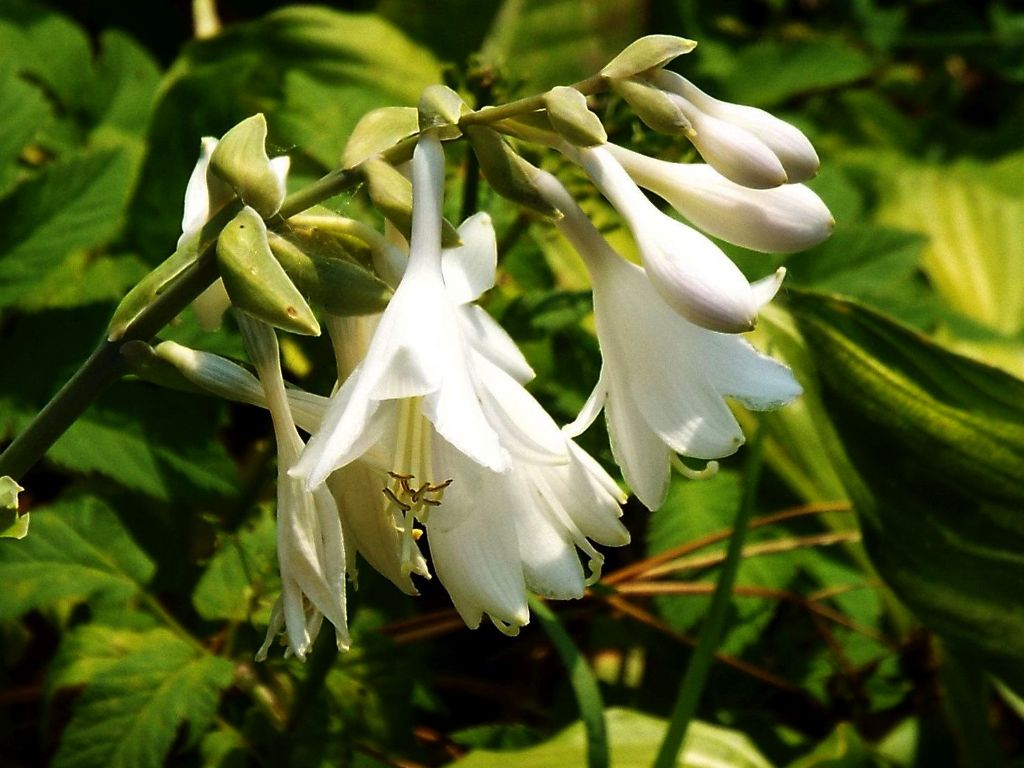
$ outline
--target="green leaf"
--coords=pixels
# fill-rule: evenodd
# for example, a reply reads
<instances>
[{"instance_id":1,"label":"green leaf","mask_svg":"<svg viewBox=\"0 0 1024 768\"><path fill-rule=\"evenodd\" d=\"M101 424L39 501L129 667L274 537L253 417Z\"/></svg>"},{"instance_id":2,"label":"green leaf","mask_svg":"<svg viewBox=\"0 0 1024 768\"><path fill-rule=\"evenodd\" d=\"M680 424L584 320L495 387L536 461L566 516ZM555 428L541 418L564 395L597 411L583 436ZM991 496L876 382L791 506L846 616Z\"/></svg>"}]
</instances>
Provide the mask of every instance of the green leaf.
<instances>
[{"instance_id":1,"label":"green leaf","mask_svg":"<svg viewBox=\"0 0 1024 768\"><path fill-rule=\"evenodd\" d=\"M921 166L900 162L884 164L880 177L879 191L882 198L880 218L901 228L917 231L930 238L921 260L923 268L938 291L955 310L1002 333L1013 334L1024 330L1024 241L1019 234L1024 231L1024 195L1020 183L1022 155L1014 155L992 165L962 163L954 166Z\"/></svg>"},{"instance_id":2,"label":"green leaf","mask_svg":"<svg viewBox=\"0 0 1024 768\"><path fill-rule=\"evenodd\" d=\"M142 134L146 128L157 94L161 74L158 66L150 54L130 37L117 30L107 30L100 36L100 54L95 66L95 78L91 96L90 109L99 125L110 127L129 134Z\"/></svg>"},{"instance_id":3,"label":"green leaf","mask_svg":"<svg viewBox=\"0 0 1024 768\"><path fill-rule=\"evenodd\" d=\"M18 75L12 61L6 59L0 66L0 103L5 106L4 119L0 123L0 192L4 192L19 174L15 163L25 147L36 134L40 127L51 115L42 92Z\"/></svg>"},{"instance_id":4,"label":"green leaf","mask_svg":"<svg viewBox=\"0 0 1024 768\"><path fill-rule=\"evenodd\" d=\"M866 54L837 38L811 40L790 44L766 41L745 48L733 59L731 72L723 81L724 97L739 103L763 107L774 105L801 94L838 87L854 82L870 74L874 64Z\"/></svg>"},{"instance_id":5,"label":"green leaf","mask_svg":"<svg viewBox=\"0 0 1024 768\"><path fill-rule=\"evenodd\" d=\"M740 732L695 720L690 726L684 746L677 764L680 768L704 768L715 764L732 768L770 768L771 764L748 738ZM548 768L559 765L576 766L585 764L586 734L582 722L570 726L545 743L522 750L496 751L476 750L455 764L459 768L488 768L515 764L519 768ZM610 734L612 765L616 768L650 768L666 727L665 721L637 712L612 707L606 713Z\"/></svg>"},{"instance_id":6,"label":"green leaf","mask_svg":"<svg viewBox=\"0 0 1024 768\"><path fill-rule=\"evenodd\" d=\"M163 765L181 724L188 724L190 741L194 741L209 728L217 708L221 691L231 683L234 665L227 660L209 655L165 629L154 629L133 638L125 633L109 633L120 642L112 649L101 642L104 632L92 627L88 637L75 639L78 651L99 654L94 660L77 659L71 666L56 669L53 685L87 683L85 691L76 702L71 720L64 732L53 764L55 768L156 768Z\"/></svg>"},{"instance_id":7,"label":"green leaf","mask_svg":"<svg viewBox=\"0 0 1024 768\"><path fill-rule=\"evenodd\" d=\"M830 735L809 754L791 763L789 768L875 768L887 764L872 755L852 725L842 722Z\"/></svg>"},{"instance_id":8,"label":"green leaf","mask_svg":"<svg viewBox=\"0 0 1024 768\"><path fill-rule=\"evenodd\" d=\"M18 494L24 489L9 476L2 476L0 480L0 538L22 539L28 534L29 524L29 512L19 516L18 507Z\"/></svg>"},{"instance_id":9,"label":"green leaf","mask_svg":"<svg viewBox=\"0 0 1024 768\"><path fill-rule=\"evenodd\" d=\"M846 467L843 479L861 516L866 548L883 579L926 625L941 635L962 655L1003 676L1018 689L1024 682L1024 616L1019 587L1024 574L1024 380L952 353L882 315L852 301L805 292L794 292L789 300L819 375L823 396L853 468Z\"/></svg>"},{"instance_id":10,"label":"green leaf","mask_svg":"<svg viewBox=\"0 0 1024 768\"><path fill-rule=\"evenodd\" d=\"M481 55L485 62L513 72L517 80L522 79L521 90L526 93L543 91L557 85L567 85L596 73L623 49L642 34L643 4L637 0L596 0L588 4L586 13L581 14L577 0L505 0L495 18Z\"/></svg>"},{"instance_id":11,"label":"green leaf","mask_svg":"<svg viewBox=\"0 0 1024 768\"><path fill-rule=\"evenodd\" d=\"M273 591L277 580L276 541L276 527L273 515L266 509L259 519L234 535L226 536L219 542L217 550L197 583L192 602L200 616L208 620L220 620L245 621L250 619L259 597Z\"/></svg>"},{"instance_id":12,"label":"green leaf","mask_svg":"<svg viewBox=\"0 0 1024 768\"><path fill-rule=\"evenodd\" d=\"M109 600L126 600L137 594L154 573L154 565L130 537L114 514L99 500L89 497L58 502L33 514L32 535L21 541L0 540L0 619L15 618L28 611L64 600L80 601L100 595Z\"/></svg>"},{"instance_id":13,"label":"green leaf","mask_svg":"<svg viewBox=\"0 0 1024 768\"><path fill-rule=\"evenodd\" d=\"M118 231L137 168L137 158L126 146L116 146L81 153L48 165L40 174L17 187L0 202L0 251L3 255L0 273L0 306L33 305L39 286L71 280L70 276L62 272L68 258L76 251L93 250L107 245Z\"/></svg>"}]
</instances>

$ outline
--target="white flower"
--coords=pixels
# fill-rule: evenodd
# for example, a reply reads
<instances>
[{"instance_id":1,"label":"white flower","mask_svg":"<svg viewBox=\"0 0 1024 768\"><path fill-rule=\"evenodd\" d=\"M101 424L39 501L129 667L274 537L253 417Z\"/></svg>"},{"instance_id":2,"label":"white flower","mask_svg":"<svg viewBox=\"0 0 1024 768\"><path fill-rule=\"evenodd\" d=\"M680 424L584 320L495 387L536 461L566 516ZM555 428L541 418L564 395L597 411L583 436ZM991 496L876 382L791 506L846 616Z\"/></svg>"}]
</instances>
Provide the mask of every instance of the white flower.
<instances>
[{"instance_id":1,"label":"white flower","mask_svg":"<svg viewBox=\"0 0 1024 768\"><path fill-rule=\"evenodd\" d=\"M734 244L762 252L785 253L803 250L819 244L830 236L835 221L820 197L803 184L789 184L769 189L753 189L736 184L718 173L711 165L666 162L608 143L607 149L636 183L662 197L682 215L705 232Z\"/></svg>"},{"instance_id":2,"label":"white flower","mask_svg":"<svg viewBox=\"0 0 1024 768\"><path fill-rule=\"evenodd\" d=\"M303 659L314 641L325 617L333 624L339 649L347 649L350 643L347 625L345 585L346 561L342 529L335 501L326 487L307 491L301 480L291 477L289 473L303 448L303 443L295 427L282 376L276 336L269 326L240 315L239 322L249 352L258 370L267 405L272 417L278 452L277 548L282 584L282 593L272 613L265 642L256 655L258 660L264 659L276 635L284 628L287 634L288 653Z\"/></svg>"},{"instance_id":3,"label":"white flower","mask_svg":"<svg viewBox=\"0 0 1024 768\"><path fill-rule=\"evenodd\" d=\"M182 221L182 232L177 243L178 250L186 247L197 249L199 244L198 236L204 226L224 205L236 196L228 184L209 171L209 159L220 141L213 137L203 137L201 141L201 151L186 188ZM222 280L218 279L193 301L193 308L197 314L200 325L204 330L212 331L219 327L224 313L231 304ZM291 160L287 155L270 159L270 165L283 191Z\"/></svg>"},{"instance_id":4,"label":"white flower","mask_svg":"<svg viewBox=\"0 0 1024 768\"><path fill-rule=\"evenodd\" d=\"M732 333L749 330L754 327L758 310L773 297L781 282L781 275L775 275L751 285L731 260L707 237L658 210L646 197L605 146L565 152L581 164L595 184L622 215L636 239L647 275L664 301L683 317L700 326L713 330Z\"/></svg>"},{"instance_id":5,"label":"white flower","mask_svg":"<svg viewBox=\"0 0 1024 768\"><path fill-rule=\"evenodd\" d=\"M541 173L535 179L546 198L564 214L558 226L584 259L592 277L595 318L604 363L598 384L577 420L564 429L573 436L586 429L604 407L613 453L629 485L644 504L654 510L665 500L673 452L707 460L730 455L744 442L743 434L723 398L732 397L748 407L761 410L779 407L797 397L801 390L788 368L754 350L743 338L699 328L678 315L658 297L641 268L617 256L561 184L549 174Z\"/></svg>"},{"instance_id":6,"label":"white flower","mask_svg":"<svg viewBox=\"0 0 1024 768\"><path fill-rule=\"evenodd\" d=\"M650 82L670 95L693 125L696 134L691 140L708 163L736 183L753 188L767 188L781 184L805 181L815 176L819 167L819 159L810 141L797 128L760 109L722 101L709 96L677 73L661 69L649 75Z\"/></svg>"},{"instance_id":7,"label":"white flower","mask_svg":"<svg viewBox=\"0 0 1024 768\"><path fill-rule=\"evenodd\" d=\"M438 137L427 133L418 142L413 161L413 224L409 262L401 281L380 320L363 361L333 397L320 430L311 439L293 472L313 488L323 482L332 471L351 462L390 431L394 432L405 411L422 415L445 440L478 463L500 472L508 467L508 457L487 421L475 392L467 360L468 350L460 332L456 306L447 293L441 270L441 211L444 177L444 156ZM418 462L422 444L402 446L394 466L397 473L408 473L401 467Z\"/></svg>"}]
</instances>

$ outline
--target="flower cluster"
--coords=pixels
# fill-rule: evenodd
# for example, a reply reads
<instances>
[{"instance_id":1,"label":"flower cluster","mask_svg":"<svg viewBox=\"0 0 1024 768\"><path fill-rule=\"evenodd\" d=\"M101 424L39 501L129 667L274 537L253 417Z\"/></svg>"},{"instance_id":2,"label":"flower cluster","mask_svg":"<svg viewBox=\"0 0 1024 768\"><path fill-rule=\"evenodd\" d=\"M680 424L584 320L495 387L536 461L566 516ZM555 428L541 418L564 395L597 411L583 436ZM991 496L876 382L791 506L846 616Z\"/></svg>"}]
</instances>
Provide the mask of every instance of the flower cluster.
<instances>
[{"instance_id":1,"label":"flower cluster","mask_svg":"<svg viewBox=\"0 0 1024 768\"><path fill-rule=\"evenodd\" d=\"M193 382L217 394L269 408L279 452L278 543L283 589L260 656L283 629L290 654L306 654L324 618L334 625L339 647L346 647L345 578L355 578L356 553L403 591L416 594L415 577L438 576L467 625L477 627L484 616L510 635L528 622L527 593L561 599L578 598L599 574L604 559L594 544L617 546L630 540L619 518L625 495L610 475L573 440L604 410L614 458L632 492L652 510L665 500L673 465L690 475L678 454L711 462L734 453L745 440L726 398L756 410L778 408L801 394L789 368L755 350L742 336L779 289L785 270L751 283L719 247L702 232L751 249L782 253L812 246L828 236L833 222L825 204L802 182L815 174L819 159L801 132L764 112L715 100L657 62L636 68L615 60L604 77L650 125L677 130L691 140L707 163L671 164L612 145L579 92L557 88L545 102L548 144L580 166L632 231L643 265L632 263L615 252L556 177L519 159L495 128L476 128L468 134L496 190L542 211L557 212L556 225L580 254L592 278L596 330L604 364L594 390L575 422L560 428L524 386L534 373L507 333L475 302L494 285L498 250L490 217L478 212L450 234L442 217L446 160L442 142L461 135L442 124L448 95L425 97L411 164L411 214L403 236L396 216L386 236L326 211L293 216L284 235L250 225L244 251L285 266L280 282L293 290L304 273L284 258L306 230L361 241L390 297L382 311L341 315L322 307L338 364L338 385L328 399L284 384L273 325L276 314L251 298L249 285L227 284L258 378L227 360L164 342L156 353ZM282 204L286 164L261 156L256 200L229 159L211 165L209 141L190 183L182 243L190 242L233 188L252 216ZM392 169L384 175L398 199L408 181ZM661 198L690 223L674 218L651 201L641 186ZM233 241L218 244L218 257L233 259ZM296 427L311 435L305 445Z\"/></svg>"}]
</instances>

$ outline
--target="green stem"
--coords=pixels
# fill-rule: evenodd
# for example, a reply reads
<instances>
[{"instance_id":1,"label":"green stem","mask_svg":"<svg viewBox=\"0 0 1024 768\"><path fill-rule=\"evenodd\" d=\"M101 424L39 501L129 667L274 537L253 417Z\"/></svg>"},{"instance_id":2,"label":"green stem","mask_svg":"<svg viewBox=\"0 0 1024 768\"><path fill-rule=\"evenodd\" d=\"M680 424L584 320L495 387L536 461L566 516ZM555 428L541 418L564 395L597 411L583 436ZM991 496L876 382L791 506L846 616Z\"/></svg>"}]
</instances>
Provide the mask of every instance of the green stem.
<instances>
[{"instance_id":1,"label":"green stem","mask_svg":"<svg viewBox=\"0 0 1024 768\"><path fill-rule=\"evenodd\" d=\"M17 481L29 470L104 391L129 370L120 351L126 343L139 340L149 341L218 278L218 273L214 255L216 236L210 243L195 261L187 268L137 316L129 324L115 341L105 340L0 456L0 476L6 475ZM358 181L358 171L340 170L331 173L287 198L274 222L279 223L289 216L304 210L340 192ZM402 152L406 149L401 143L389 151Z\"/></svg>"},{"instance_id":2,"label":"green stem","mask_svg":"<svg viewBox=\"0 0 1024 768\"><path fill-rule=\"evenodd\" d=\"M512 118L544 109L544 93L514 101L500 106L488 107L463 115L459 121L460 126L488 124L505 119ZM585 95L598 92L607 88L607 80L599 74L578 82L571 86Z\"/></svg>"},{"instance_id":3,"label":"green stem","mask_svg":"<svg viewBox=\"0 0 1024 768\"><path fill-rule=\"evenodd\" d=\"M671 768L676 765L690 723L694 717L704 689L716 649L726 628L732 596L750 518L752 514L762 465L763 445L763 427L759 425L749 447L748 463L743 497L734 524L725 559L708 611L707 618L681 684L665 736L653 768Z\"/></svg>"}]
</instances>

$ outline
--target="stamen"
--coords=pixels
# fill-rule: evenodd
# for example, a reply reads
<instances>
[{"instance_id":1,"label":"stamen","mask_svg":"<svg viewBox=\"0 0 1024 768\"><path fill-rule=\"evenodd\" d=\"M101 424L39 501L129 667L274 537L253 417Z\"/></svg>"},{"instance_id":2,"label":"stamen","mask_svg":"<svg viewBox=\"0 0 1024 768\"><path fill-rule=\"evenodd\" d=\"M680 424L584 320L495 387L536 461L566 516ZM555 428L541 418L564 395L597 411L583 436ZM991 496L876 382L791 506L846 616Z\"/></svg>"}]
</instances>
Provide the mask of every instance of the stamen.
<instances>
[{"instance_id":1,"label":"stamen","mask_svg":"<svg viewBox=\"0 0 1024 768\"><path fill-rule=\"evenodd\" d=\"M687 466L677 455L673 454L671 458L672 465L683 477L693 480L700 480L707 479L714 476L719 471L719 462L712 460L708 461L705 467L700 470L695 470Z\"/></svg>"},{"instance_id":2,"label":"stamen","mask_svg":"<svg viewBox=\"0 0 1024 768\"><path fill-rule=\"evenodd\" d=\"M386 487L381 490L386 496L404 512L409 512L412 508L411 506L400 500L390 488Z\"/></svg>"}]
</instances>

